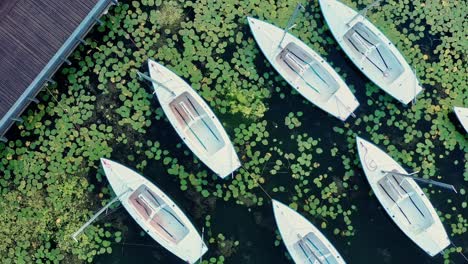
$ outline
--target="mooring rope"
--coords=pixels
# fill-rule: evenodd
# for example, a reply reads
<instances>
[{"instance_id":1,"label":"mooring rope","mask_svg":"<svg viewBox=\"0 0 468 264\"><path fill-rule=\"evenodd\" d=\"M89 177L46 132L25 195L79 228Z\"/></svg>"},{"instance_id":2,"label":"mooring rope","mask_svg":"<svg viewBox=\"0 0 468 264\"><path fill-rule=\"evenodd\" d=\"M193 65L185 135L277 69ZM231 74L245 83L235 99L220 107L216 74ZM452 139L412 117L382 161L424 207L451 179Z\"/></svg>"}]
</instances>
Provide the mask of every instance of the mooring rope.
<instances>
[{"instance_id":1,"label":"mooring rope","mask_svg":"<svg viewBox=\"0 0 468 264\"><path fill-rule=\"evenodd\" d=\"M261 190L267 195L270 200L274 200L273 199L268 193L257 180L255 177L254 177L249 173L247 174L254 180L258 187L260 187Z\"/></svg>"},{"instance_id":2,"label":"mooring rope","mask_svg":"<svg viewBox=\"0 0 468 264\"><path fill-rule=\"evenodd\" d=\"M468 258L464 255L462 251L460 251L459 254L464 258L467 263L468 263ZM454 243L454 242L450 240L451 245L455 247L456 249L457 247Z\"/></svg>"},{"instance_id":3,"label":"mooring rope","mask_svg":"<svg viewBox=\"0 0 468 264\"><path fill-rule=\"evenodd\" d=\"M262 186L255 177L252 177L254 176L250 174L252 173L248 173L249 177L250 177L254 180L258 187L260 187L260 188L270 200L274 200L273 199L269 194ZM263 172L265 168L268 163L269 162L265 162L265 164L261 172L260 177L263 175ZM242 162L240 167L245 169L243 165L242 166ZM244 154L246 152L245 150Z\"/></svg>"}]
</instances>

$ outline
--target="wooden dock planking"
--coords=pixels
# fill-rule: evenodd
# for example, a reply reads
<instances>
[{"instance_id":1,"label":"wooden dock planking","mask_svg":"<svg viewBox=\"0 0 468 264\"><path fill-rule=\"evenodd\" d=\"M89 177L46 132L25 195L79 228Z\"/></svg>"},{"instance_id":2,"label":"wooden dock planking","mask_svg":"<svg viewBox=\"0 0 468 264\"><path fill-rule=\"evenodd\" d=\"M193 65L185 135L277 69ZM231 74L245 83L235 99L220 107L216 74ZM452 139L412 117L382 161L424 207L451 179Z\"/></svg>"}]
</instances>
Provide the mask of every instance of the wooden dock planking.
<instances>
[{"instance_id":1,"label":"wooden dock planking","mask_svg":"<svg viewBox=\"0 0 468 264\"><path fill-rule=\"evenodd\" d=\"M104 0L0 0L0 137L10 125L2 123L5 116L12 107L19 102L19 99L69 38L95 6Z\"/></svg>"}]
</instances>

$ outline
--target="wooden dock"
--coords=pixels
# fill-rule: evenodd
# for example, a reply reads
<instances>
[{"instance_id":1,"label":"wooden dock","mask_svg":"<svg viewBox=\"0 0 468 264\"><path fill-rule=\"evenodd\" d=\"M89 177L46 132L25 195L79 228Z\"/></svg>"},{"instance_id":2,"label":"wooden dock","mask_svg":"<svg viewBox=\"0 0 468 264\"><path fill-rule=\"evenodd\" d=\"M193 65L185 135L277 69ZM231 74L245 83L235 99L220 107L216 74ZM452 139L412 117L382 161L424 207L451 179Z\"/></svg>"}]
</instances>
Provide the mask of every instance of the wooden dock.
<instances>
[{"instance_id":1,"label":"wooden dock","mask_svg":"<svg viewBox=\"0 0 468 264\"><path fill-rule=\"evenodd\" d=\"M0 137L2 137L13 123L19 120L20 115L41 89L46 81L51 77L77 45L84 36L95 23L97 18L115 1L109 0L0 0Z\"/></svg>"}]
</instances>

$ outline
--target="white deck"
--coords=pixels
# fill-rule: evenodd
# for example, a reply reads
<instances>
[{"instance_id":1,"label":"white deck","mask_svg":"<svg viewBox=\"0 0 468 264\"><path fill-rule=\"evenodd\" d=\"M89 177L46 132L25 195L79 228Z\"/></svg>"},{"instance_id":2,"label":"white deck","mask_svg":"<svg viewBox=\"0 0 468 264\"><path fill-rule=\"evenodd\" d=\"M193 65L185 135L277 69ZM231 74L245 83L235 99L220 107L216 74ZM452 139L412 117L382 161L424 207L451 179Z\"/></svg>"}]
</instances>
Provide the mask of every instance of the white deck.
<instances>
[{"instance_id":1,"label":"white deck","mask_svg":"<svg viewBox=\"0 0 468 264\"><path fill-rule=\"evenodd\" d=\"M197 230L178 206L157 187L142 176L136 172L118 163L102 158L101 161L105 174L117 197L126 192L120 199L121 203L138 224L156 241L162 246L187 263L195 263L208 249L202 240Z\"/></svg>"},{"instance_id":2,"label":"white deck","mask_svg":"<svg viewBox=\"0 0 468 264\"><path fill-rule=\"evenodd\" d=\"M359 105L359 103L346 84L327 62L303 42L288 32L280 46L280 42L284 32L283 30L271 24L254 18L248 17L249 25L256 41L267 59L283 78L295 89L310 102L325 111L343 121L349 117Z\"/></svg>"},{"instance_id":3,"label":"white deck","mask_svg":"<svg viewBox=\"0 0 468 264\"><path fill-rule=\"evenodd\" d=\"M213 112L203 99L182 79L165 67L149 59L148 64L151 78L161 83L168 89L174 93L172 93L154 83L153 82L154 91L168 119L179 135L194 154L214 172L222 178L229 176L235 170L240 167L240 162L234 148L232 143L222 125Z\"/></svg>"},{"instance_id":4,"label":"white deck","mask_svg":"<svg viewBox=\"0 0 468 264\"><path fill-rule=\"evenodd\" d=\"M467 133L468 133L468 108L458 107L454 107L454 111L457 117Z\"/></svg>"},{"instance_id":5,"label":"white deck","mask_svg":"<svg viewBox=\"0 0 468 264\"><path fill-rule=\"evenodd\" d=\"M444 228L435 210L427 197L413 179L403 177L393 173L387 173L383 171L407 174L407 172L394 160L379 148L369 142L357 137L357 146L360 160L368 181L375 195L386 211L396 224L406 235L431 256L438 254L451 243Z\"/></svg>"},{"instance_id":6,"label":"white deck","mask_svg":"<svg viewBox=\"0 0 468 264\"><path fill-rule=\"evenodd\" d=\"M275 217L282 239L295 263L298 264L341 264L346 263L334 247L318 229L302 216L287 206L273 199L273 208Z\"/></svg>"},{"instance_id":7,"label":"white deck","mask_svg":"<svg viewBox=\"0 0 468 264\"><path fill-rule=\"evenodd\" d=\"M326 21L332 33L339 44L344 51L353 62L368 78L383 90L401 102L407 104L413 100L422 90L417 78L409 65L399 51L383 33L369 21L354 10L342 3L336 0L319 0L320 6Z\"/></svg>"}]
</instances>

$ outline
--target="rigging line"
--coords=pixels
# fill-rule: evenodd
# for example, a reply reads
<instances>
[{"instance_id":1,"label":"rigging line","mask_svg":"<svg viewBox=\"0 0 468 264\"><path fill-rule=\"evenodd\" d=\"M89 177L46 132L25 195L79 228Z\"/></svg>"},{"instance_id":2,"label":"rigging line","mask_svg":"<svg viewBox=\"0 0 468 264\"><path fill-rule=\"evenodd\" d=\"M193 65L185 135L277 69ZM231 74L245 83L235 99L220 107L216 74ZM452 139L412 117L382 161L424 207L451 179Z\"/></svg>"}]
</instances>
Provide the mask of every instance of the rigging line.
<instances>
[{"instance_id":1,"label":"rigging line","mask_svg":"<svg viewBox=\"0 0 468 264\"><path fill-rule=\"evenodd\" d=\"M274 200L272 198L261 185L262 184L258 183L257 179L254 177L249 173L248 175L250 176L261 189L268 197L270 200Z\"/></svg>"},{"instance_id":2,"label":"rigging line","mask_svg":"<svg viewBox=\"0 0 468 264\"><path fill-rule=\"evenodd\" d=\"M322 253L322 251L309 239L311 238L306 237L306 240L310 242L315 249L320 253L327 263L329 263L328 259L326 258L324 253Z\"/></svg>"},{"instance_id":3,"label":"rigging line","mask_svg":"<svg viewBox=\"0 0 468 264\"><path fill-rule=\"evenodd\" d=\"M148 216L152 216L151 215L146 207L137 199L135 199L136 203L140 205L144 210Z\"/></svg>"},{"instance_id":4,"label":"rigging line","mask_svg":"<svg viewBox=\"0 0 468 264\"><path fill-rule=\"evenodd\" d=\"M299 235L297 236L301 239L298 241L298 245L301 246L301 244L304 244L306 248L308 248L312 254L315 259L317 261L321 264L323 264L323 263L320 259L314 252L307 244L308 243L304 243L303 238ZM306 255L308 260L310 260L310 256L309 258L307 253ZM315 261L313 262L314 264L315 262Z\"/></svg>"},{"instance_id":5,"label":"rigging line","mask_svg":"<svg viewBox=\"0 0 468 264\"><path fill-rule=\"evenodd\" d=\"M184 227L186 226L178 219L178 217L168 210L169 209L163 208L162 210L167 212L168 213L178 222Z\"/></svg>"},{"instance_id":6,"label":"rigging line","mask_svg":"<svg viewBox=\"0 0 468 264\"><path fill-rule=\"evenodd\" d=\"M95 222L99 222L103 220L108 218L118 211L118 210L123 207L122 206L120 203L118 206L114 208L109 212L108 213L109 209L109 207L106 211L106 214L102 217L101 218L96 220Z\"/></svg>"},{"instance_id":7,"label":"rigging line","mask_svg":"<svg viewBox=\"0 0 468 264\"><path fill-rule=\"evenodd\" d=\"M149 194L155 201L160 207L161 205L161 204L158 200L149 189L145 186L145 188L147 192L148 194L149 192Z\"/></svg>"},{"instance_id":8,"label":"rigging line","mask_svg":"<svg viewBox=\"0 0 468 264\"><path fill-rule=\"evenodd\" d=\"M410 195L408 191L404 188L403 187L400 183L396 178L394 174L392 174L392 177L400 188L407 194L410 196L408 196L413 204L416 208L421 214L423 217L424 218L425 216L420 209L416 204L413 199Z\"/></svg>"},{"instance_id":9,"label":"rigging line","mask_svg":"<svg viewBox=\"0 0 468 264\"><path fill-rule=\"evenodd\" d=\"M321 77L321 76L316 70L313 66L309 66L309 67L319 78L323 82L328 86L330 85Z\"/></svg>"},{"instance_id":10,"label":"rigging line","mask_svg":"<svg viewBox=\"0 0 468 264\"><path fill-rule=\"evenodd\" d=\"M355 118L356 116L350 108L342 101L341 102L341 98L340 100L339 97L335 95L334 98L336 99L337 103L337 107L339 110L338 103L338 102L348 110L351 116Z\"/></svg>"},{"instance_id":11,"label":"rigging line","mask_svg":"<svg viewBox=\"0 0 468 264\"><path fill-rule=\"evenodd\" d=\"M271 196L268 193L261 185L262 184L258 183L257 179L254 177L249 173L248 174L255 182L266 195L270 200L273 200ZM265 168L268 163L269 162L265 162L265 164L260 175L260 177L261 177ZM243 167L242 163L240 166L241 167Z\"/></svg>"},{"instance_id":12,"label":"rigging line","mask_svg":"<svg viewBox=\"0 0 468 264\"><path fill-rule=\"evenodd\" d=\"M255 182L260 188L268 197L270 200L274 200L272 198L261 185L262 184L258 183L257 179L254 177L249 173L248 174ZM260 178L263 173L263 171L267 164L267 162L266 162L262 170L262 171L260 176ZM243 167L242 163L240 167Z\"/></svg>"},{"instance_id":13,"label":"rigging line","mask_svg":"<svg viewBox=\"0 0 468 264\"><path fill-rule=\"evenodd\" d=\"M464 258L466 262L468 262L468 258L464 255L462 251L460 251L459 254ZM457 248L457 247L454 243L454 242L450 240L450 242L452 245L453 246Z\"/></svg>"},{"instance_id":14,"label":"rigging line","mask_svg":"<svg viewBox=\"0 0 468 264\"><path fill-rule=\"evenodd\" d=\"M163 229L168 235L174 239L176 238L165 228L158 222L157 221L157 225Z\"/></svg>"},{"instance_id":15,"label":"rigging line","mask_svg":"<svg viewBox=\"0 0 468 264\"><path fill-rule=\"evenodd\" d=\"M283 62L300 78L311 88L315 91L320 94L320 93L317 89L312 86L304 79L302 75L295 70L287 61L283 59Z\"/></svg>"},{"instance_id":16,"label":"rigging line","mask_svg":"<svg viewBox=\"0 0 468 264\"><path fill-rule=\"evenodd\" d=\"M201 118L202 121L205 125L210 131L217 140L220 141L220 140L214 132L210 127L205 121L204 118ZM192 102L188 96L186 96L187 99L192 107L195 111L199 117L201 117L200 113L198 111L195 107Z\"/></svg>"},{"instance_id":17,"label":"rigging line","mask_svg":"<svg viewBox=\"0 0 468 264\"><path fill-rule=\"evenodd\" d=\"M312 261L303 247L301 243L301 241L299 241L298 244L300 248L304 254L307 258L307 261L313 264L316 262L314 260L314 262ZM313 253L312 254L315 256Z\"/></svg>"},{"instance_id":18,"label":"rigging line","mask_svg":"<svg viewBox=\"0 0 468 264\"><path fill-rule=\"evenodd\" d=\"M359 50L353 41L348 37L347 38L348 40L354 48L368 60L380 71L381 71L383 75L386 72L384 71L369 58L368 58L366 54Z\"/></svg>"},{"instance_id":19,"label":"rigging line","mask_svg":"<svg viewBox=\"0 0 468 264\"><path fill-rule=\"evenodd\" d=\"M295 19L299 13L300 9L306 10L305 9L300 2L298 3L293 13L288 21L288 23L284 30L283 29L283 34L281 39L278 45L278 47L281 47L281 45L289 30L296 26L293 24Z\"/></svg>"},{"instance_id":20,"label":"rigging line","mask_svg":"<svg viewBox=\"0 0 468 264\"><path fill-rule=\"evenodd\" d=\"M315 61L307 62L300 57L295 53L293 52L289 49L286 50L293 55L304 63L309 66L309 67L319 78L323 82L328 86L330 85L321 77L321 76L315 69L312 65L312 63Z\"/></svg>"},{"instance_id":21,"label":"rigging line","mask_svg":"<svg viewBox=\"0 0 468 264\"><path fill-rule=\"evenodd\" d=\"M194 135L200 143L205 149L206 151L207 149L206 147L197 135L189 125L178 109L176 106L173 106L175 110L176 110L180 117L181 117L188 128Z\"/></svg>"},{"instance_id":22,"label":"rigging line","mask_svg":"<svg viewBox=\"0 0 468 264\"><path fill-rule=\"evenodd\" d=\"M358 12L356 14L354 17L352 17L350 21L346 23L347 26L355 19L360 16L364 17L365 19L367 11L371 8L378 5L382 0L377 0L367 6L365 8Z\"/></svg>"},{"instance_id":23,"label":"rigging line","mask_svg":"<svg viewBox=\"0 0 468 264\"><path fill-rule=\"evenodd\" d=\"M201 242L202 246L200 248L200 259L199 264L202 264L203 262L203 249L205 245L204 242L204 226L202 226Z\"/></svg>"},{"instance_id":24,"label":"rigging line","mask_svg":"<svg viewBox=\"0 0 468 264\"><path fill-rule=\"evenodd\" d=\"M379 185L384 191L387 195L395 204L399 209L401 212L405 217L409 223L410 225L411 223L410 221L402 209L391 196L383 186L380 182Z\"/></svg>"},{"instance_id":25,"label":"rigging line","mask_svg":"<svg viewBox=\"0 0 468 264\"><path fill-rule=\"evenodd\" d=\"M377 45L371 42L366 38L362 35L361 34L360 32L355 29L353 30L364 40L373 46L374 46L378 53L385 65L388 70L389 68L385 60L381 54Z\"/></svg>"}]
</instances>

